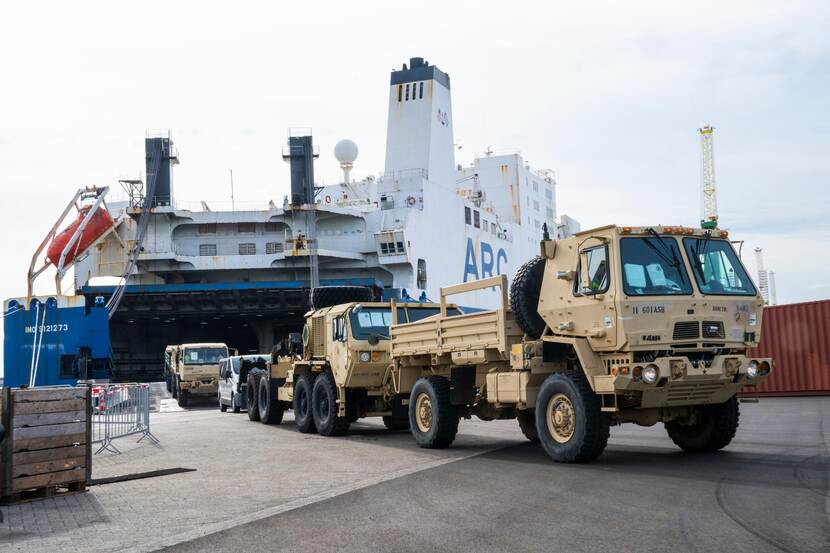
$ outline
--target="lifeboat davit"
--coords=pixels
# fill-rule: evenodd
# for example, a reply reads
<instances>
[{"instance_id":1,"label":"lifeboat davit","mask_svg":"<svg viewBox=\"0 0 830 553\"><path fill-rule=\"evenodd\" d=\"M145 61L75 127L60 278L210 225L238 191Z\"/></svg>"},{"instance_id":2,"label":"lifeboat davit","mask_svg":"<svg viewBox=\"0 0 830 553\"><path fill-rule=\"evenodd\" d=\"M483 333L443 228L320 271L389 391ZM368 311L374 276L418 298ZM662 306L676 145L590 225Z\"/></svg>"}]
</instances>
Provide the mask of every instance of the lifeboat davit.
<instances>
[{"instance_id":1,"label":"lifeboat davit","mask_svg":"<svg viewBox=\"0 0 830 553\"><path fill-rule=\"evenodd\" d=\"M108 211L104 207L95 211L77 241L68 251L64 260L64 266L68 265L77 255L85 250L108 230L113 226L114 222ZM64 248L80 226L89 211L94 206L88 205L80 209L77 219L54 237L47 250L47 259L57 266Z\"/></svg>"}]
</instances>

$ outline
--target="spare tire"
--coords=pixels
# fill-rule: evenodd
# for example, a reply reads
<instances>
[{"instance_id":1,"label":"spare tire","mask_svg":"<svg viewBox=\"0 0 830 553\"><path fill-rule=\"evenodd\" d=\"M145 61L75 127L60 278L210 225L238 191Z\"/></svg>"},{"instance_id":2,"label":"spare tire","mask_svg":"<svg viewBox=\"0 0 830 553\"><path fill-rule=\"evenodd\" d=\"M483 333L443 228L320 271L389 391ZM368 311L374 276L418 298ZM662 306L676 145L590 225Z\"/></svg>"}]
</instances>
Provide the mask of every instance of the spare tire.
<instances>
[{"instance_id":1,"label":"spare tire","mask_svg":"<svg viewBox=\"0 0 830 553\"><path fill-rule=\"evenodd\" d=\"M318 309L346 303L359 302L370 302L373 298L372 289L362 286L324 286L314 288L312 292L312 309Z\"/></svg>"},{"instance_id":2,"label":"spare tire","mask_svg":"<svg viewBox=\"0 0 830 553\"><path fill-rule=\"evenodd\" d=\"M545 266L545 259L541 257L535 257L521 266L514 277L510 290L510 304L516 322L529 338L537 339L542 335L546 324L538 312L538 307Z\"/></svg>"}]
</instances>

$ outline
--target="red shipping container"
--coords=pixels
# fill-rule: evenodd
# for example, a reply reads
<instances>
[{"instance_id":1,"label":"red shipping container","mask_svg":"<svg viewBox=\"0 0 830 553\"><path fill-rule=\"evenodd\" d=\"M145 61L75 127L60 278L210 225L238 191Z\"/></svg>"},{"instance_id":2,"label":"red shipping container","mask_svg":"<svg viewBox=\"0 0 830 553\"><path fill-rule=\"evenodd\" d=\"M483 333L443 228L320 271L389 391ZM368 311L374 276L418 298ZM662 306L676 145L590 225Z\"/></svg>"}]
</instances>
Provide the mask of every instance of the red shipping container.
<instances>
[{"instance_id":1,"label":"red shipping container","mask_svg":"<svg viewBox=\"0 0 830 553\"><path fill-rule=\"evenodd\" d=\"M746 353L751 357L772 357L774 361L774 370L756 390L760 395L811 395L830 394L830 300L773 306L764 308L760 345ZM751 388L744 388L744 395L751 396L756 392Z\"/></svg>"}]
</instances>

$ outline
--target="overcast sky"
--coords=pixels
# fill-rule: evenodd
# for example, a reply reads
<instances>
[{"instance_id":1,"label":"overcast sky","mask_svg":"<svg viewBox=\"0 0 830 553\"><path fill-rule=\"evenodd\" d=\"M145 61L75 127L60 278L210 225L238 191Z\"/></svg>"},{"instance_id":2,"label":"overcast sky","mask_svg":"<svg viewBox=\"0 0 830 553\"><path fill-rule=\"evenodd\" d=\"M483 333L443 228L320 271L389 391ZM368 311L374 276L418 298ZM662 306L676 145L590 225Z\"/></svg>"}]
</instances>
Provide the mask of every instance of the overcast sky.
<instances>
[{"instance_id":1,"label":"overcast sky","mask_svg":"<svg viewBox=\"0 0 830 553\"><path fill-rule=\"evenodd\" d=\"M173 177L177 200L229 201L228 169L233 169L237 202L280 201L288 188L288 169L279 156L289 127L311 126L321 151L316 173L330 181L339 173L331 151L338 138L351 137L361 148L354 173L358 177L383 170L389 71L413 56L422 56L451 75L458 161L465 163L487 147L519 149L534 167L555 169L559 211L579 219L585 227L606 224L696 224L699 220L699 126L715 125L715 154L721 222L736 239L745 239L744 258L754 272L753 247L764 247L767 268L776 271L779 303L830 298L828 155L830 151L830 2L717 2L593 3L590 10L571 2L501 2L489 10L480 2L419 2L281 2L265 8L237 1L211 6L204 2L15 2L5 4L0 17L0 185L4 198L0 220L4 259L0 267L0 291L4 297L23 295L29 257L75 189L87 185L117 186L117 179L142 173L145 129L170 128L182 157ZM49 276L38 289L49 293Z\"/></svg>"}]
</instances>

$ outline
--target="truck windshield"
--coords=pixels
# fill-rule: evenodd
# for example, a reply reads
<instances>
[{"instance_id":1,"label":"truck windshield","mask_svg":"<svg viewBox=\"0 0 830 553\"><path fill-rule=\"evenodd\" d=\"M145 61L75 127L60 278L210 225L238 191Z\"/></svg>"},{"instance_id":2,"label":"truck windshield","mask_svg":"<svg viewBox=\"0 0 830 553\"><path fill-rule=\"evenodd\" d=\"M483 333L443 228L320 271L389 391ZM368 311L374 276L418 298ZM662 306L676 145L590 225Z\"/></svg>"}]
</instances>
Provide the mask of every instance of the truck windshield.
<instances>
[{"instance_id":1,"label":"truck windshield","mask_svg":"<svg viewBox=\"0 0 830 553\"><path fill-rule=\"evenodd\" d=\"M715 295L756 295L755 288L731 245L725 240L712 240L708 238L685 238L683 241L699 288L701 293Z\"/></svg>"},{"instance_id":2,"label":"truck windshield","mask_svg":"<svg viewBox=\"0 0 830 553\"><path fill-rule=\"evenodd\" d=\"M186 348L183 357L183 361L185 365L193 365L216 364L223 358L228 357L228 352L226 348L208 347L198 347L194 348Z\"/></svg>"},{"instance_id":3,"label":"truck windshield","mask_svg":"<svg viewBox=\"0 0 830 553\"><path fill-rule=\"evenodd\" d=\"M388 339L390 326L392 322L391 309L380 307L365 307L357 311L353 309L350 313L350 318L353 338L360 340L368 339L373 333L382 339ZM397 323L415 322L439 313L439 309L435 307L408 307L399 306L397 310ZM459 315L460 311L456 308L447 308L448 316Z\"/></svg>"},{"instance_id":4,"label":"truck windshield","mask_svg":"<svg viewBox=\"0 0 830 553\"><path fill-rule=\"evenodd\" d=\"M631 296L688 295L692 293L691 283L682 260L681 252L676 240L670 237L627 237L620 240L620 250L623 273L624 294Z\"/></svg>"}]
</instances>

